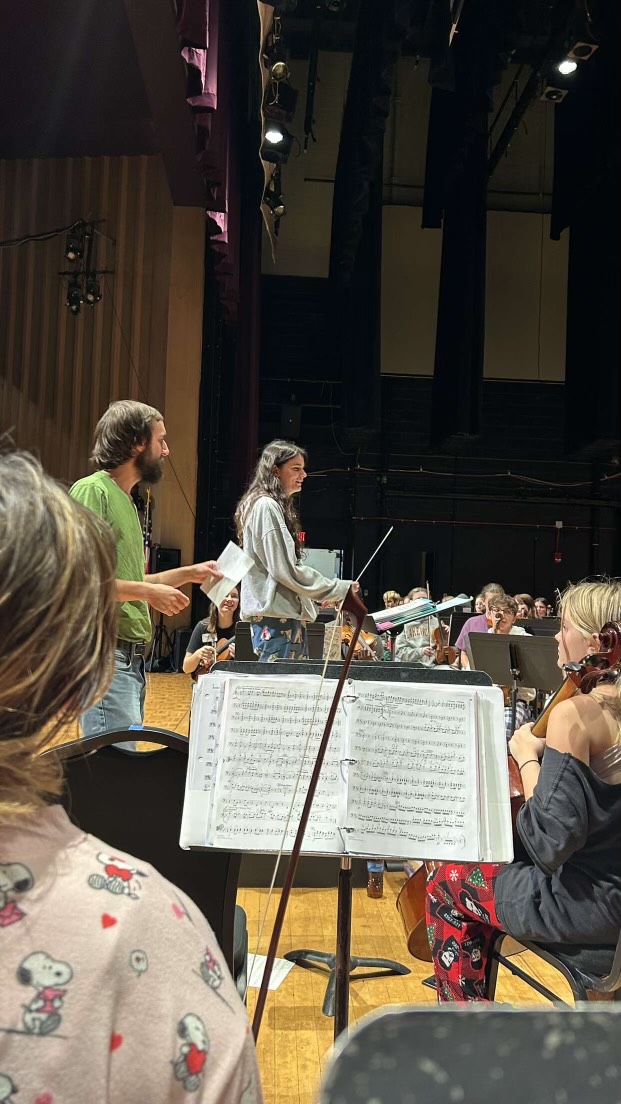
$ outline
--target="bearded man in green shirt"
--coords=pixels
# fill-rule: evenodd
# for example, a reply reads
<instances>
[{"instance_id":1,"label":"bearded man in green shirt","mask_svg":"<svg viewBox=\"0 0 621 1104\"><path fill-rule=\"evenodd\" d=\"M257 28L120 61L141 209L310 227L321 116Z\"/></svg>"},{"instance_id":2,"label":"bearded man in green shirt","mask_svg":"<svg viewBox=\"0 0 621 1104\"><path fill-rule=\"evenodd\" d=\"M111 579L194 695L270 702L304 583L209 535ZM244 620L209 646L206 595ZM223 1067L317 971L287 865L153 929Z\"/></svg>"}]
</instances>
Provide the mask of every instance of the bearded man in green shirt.
<instances>
[{"instance_id":1,"label":"bearded man in green shirt","mask_svg":"<svg viewBox=\"0 0 621 1104\"><path fill-rule=\"evenodd\" d=\"M222 578L213 560L145 576L143 534L131 491L139 482L156 483L161 478L163 462L169 454L163 415L153 407L131 400L121 400L111 404L97 424L92 460L97 469L95 473L76 482L69 491L72 497L106 520L113 530L117 550L116 595L119 608L114 678L105 697L81 717L82 735L86 737L107 731L143 725L146 686L144 657L151 635L150 607L166 615L176 615L189 605L189 599L178 587ZM118 745L129 750L136 750L135 741Z\"/></svg>"}]
</instances>

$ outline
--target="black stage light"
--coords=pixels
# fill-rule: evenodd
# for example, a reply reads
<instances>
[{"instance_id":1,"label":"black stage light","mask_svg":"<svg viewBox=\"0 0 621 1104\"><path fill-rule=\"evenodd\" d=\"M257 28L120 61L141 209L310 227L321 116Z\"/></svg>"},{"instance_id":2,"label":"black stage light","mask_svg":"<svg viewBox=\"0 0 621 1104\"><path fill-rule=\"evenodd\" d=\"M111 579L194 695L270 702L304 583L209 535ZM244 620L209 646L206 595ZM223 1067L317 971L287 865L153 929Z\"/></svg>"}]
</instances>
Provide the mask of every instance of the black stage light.
<instances>
[{"instance_id":1,"label":"black stage light","mask_svg":"<svg viewBox=\"0 0 621 1104\"><path fill-rule=\"evenodd\" d=\"M83 299L81 288L79 282L74 277L68 285L66 304L73 315L78 315L80 312L81 306Z\"/></svg>"},{"instance_id":2,"label":"black stage light","mask_svg":"<svg viewBox=\"0 0 621 1104\"><path fill-rule=\"evenodd\" d=\"M282 218L286 213L286 207L283 201L283 196L276 191L266 187L263 198L264 203L267 205L275 218Z\"/></svg>"},{"instance_id":3,"label":"black stage light","mask_svg":"<svg viewBox=\"0 0 621 1104\"><path fill-rule=\"evenodd\" d=\"M561 102L568 95L568 89L564 89L546 84L539 98L541 101L557 103Z\"/></svg>"},{"instance_id":4,"label":"black stage light","mask_svg":"<svg viewBox=\"0 0 621 1104\"><path fill-rule=\"evenodd\" d=\"M82 258L84 250L84 230L82 225L71 229L67 234L66 241L65 254L68 261L73 262Z\"/></svg>"},{"instance_id":5,"label":"black stage light","mask_svg":"<svg viewBox=\"0 0 621 1104\"><path fill-rule=\"evenodd\" d=\"M291 151L294 139L292 134L280 123L267 120L260 155L263 160L272 163L279 164L286 163Z\"/></svg>"},{"instance_id":6,"label":"black stage light","mask_svg":"<svg viewBox=\"0 0 621 1104\"><path fill-rule=\"evenodd\" d=\"M298 93L288 82L270 83L266 89L263 104L263 111L266 118L288 122L292 121L296 108Z\"/></svg>"},{"instance_id":7,"label":"black stage light","mask_svg":"<svg viewBox=\"0 0 621 1104\"><path fill-rule=\"evenodd\" d=\"M577 61L585 61L589 59L598 48L598 44L592 42L582 41L577 41L568 52L567 57Z\"/></svg>"},{"instance_id":8,"label":"black stage light","mask_svg":"<svg viewBox=\"0 0 621 1104\"><path fill-rule=\"evenodd\" d=\"M101 300L102 296L99 283L95 275L91 274L86 276L85 293L85 299L88 304L92 306Z\"/></svg>"}]
</instances>

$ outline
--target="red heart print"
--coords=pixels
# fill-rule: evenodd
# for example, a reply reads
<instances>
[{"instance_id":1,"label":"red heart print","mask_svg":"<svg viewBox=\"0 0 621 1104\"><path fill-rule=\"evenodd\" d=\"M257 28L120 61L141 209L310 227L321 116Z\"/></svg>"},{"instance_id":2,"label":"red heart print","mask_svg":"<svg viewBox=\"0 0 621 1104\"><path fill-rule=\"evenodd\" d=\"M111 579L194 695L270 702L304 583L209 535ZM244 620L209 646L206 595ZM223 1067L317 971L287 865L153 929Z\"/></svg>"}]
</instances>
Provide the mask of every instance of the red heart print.
<instances>
[{"instance_id":1,"label":"red heart print","mask_svg":"<svg viewBox=\"0 0 621 1104\"><path fill-rule=\"evenodd\" d=\"M184 918L187 914L185 910L175 903L172 904L172 909L175 916L180 919Z\"/></svg>"},{"instance_id":2,"label":"red heart print","mask_svg":"<svg viewBox=\"0 0 621 1104\"><path fill-rule=\"evenodd\" d=\"M113 926L118 923L118 919L106 913L101 915L101 922L103 929L108 928Z\"/></svg>"},{"instance_id":3,"label":"red heart print","mask_svg":"<svg viewBox=\"0 0 621 1104\"><path fill-rule=\"evenodd\" d=\"M113 1051L117 1049L122 1045L123 1041L123 1037L121 1034L113 1033L110 1040L110 1051Z\"/></svg>"},{"instance_id":4,"label":"red heart print","mask_svg":"<svg viewBox=\"0 0 621 1104\"><path fill-rule=\"evenodd\" d=\"M50 1093L46 1092L35 1099L35 1104L53 1104L53 1098Z\"/></svg>"}]
</instances>

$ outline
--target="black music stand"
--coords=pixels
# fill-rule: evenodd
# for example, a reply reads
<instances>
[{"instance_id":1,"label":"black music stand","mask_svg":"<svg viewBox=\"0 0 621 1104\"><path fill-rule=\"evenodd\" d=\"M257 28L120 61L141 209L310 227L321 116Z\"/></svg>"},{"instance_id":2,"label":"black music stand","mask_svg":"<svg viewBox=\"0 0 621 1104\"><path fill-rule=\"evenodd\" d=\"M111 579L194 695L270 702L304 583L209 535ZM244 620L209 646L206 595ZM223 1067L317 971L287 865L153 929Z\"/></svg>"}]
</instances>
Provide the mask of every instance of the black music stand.
<instances>
[{"instance_id":1,"label":"black music stand","mask_svg":"<svg viewBox=\"0 0 621 1104\"><path fill-rule=\"evenodd\" d=\"M318 968L328 971L329 979L322 1007L323 1015L334 1016L334 1039L338 1037L348 1024L350 975L357 969L373 969L379 972L359 974L352 980L364 980L369 978L409 974L410 969L395 961L351 956L352 876L352 856L343 856L340 862L337 903L337 939L335 953L304 948L285 953L284 958L308 969ZM451 684L489 686L491 681L485 673L477 671L434 670L401 663L360 663L350 673L351 678L360 680L439 685ZM229 671L234 673L274 675L279 674L306 675L322 675L324 663L302 660L293 663L282 661L261 664L240 663L236 660L218 664L218 673ZM327 663L326 678L338 679L341 669L341 663Z\"/></svg>"},{"instance_id":2,"label":"black music stand","mask_svg":"<svg viewBox=\"0 0 621 1104\"><path fill-rule=\"evenodd\" d=\"M512 731L515 731L516 721L517 693L521 686L550 693L556 691L564 678L558 666L558 647L554 638L549 636L538 637L495 633L470 633L467 638L466 647L471 669L486 672L496 685L509 687L511 697Z\"/></svg>"}]
</instances>

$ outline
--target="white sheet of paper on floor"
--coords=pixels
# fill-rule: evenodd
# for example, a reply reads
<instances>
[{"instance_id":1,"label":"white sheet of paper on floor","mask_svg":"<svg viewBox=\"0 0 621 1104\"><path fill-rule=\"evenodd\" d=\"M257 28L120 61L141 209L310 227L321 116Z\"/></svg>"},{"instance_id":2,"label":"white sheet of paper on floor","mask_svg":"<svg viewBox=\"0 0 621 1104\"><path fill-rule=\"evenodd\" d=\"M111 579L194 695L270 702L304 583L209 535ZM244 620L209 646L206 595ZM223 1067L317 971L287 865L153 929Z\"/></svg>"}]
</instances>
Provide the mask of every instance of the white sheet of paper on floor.
<instances>
[{"instance_id":1,"label":"white sheet of paper on floor","mask_svg":"<svg viewBox=\"0 0 621 1104\"><path fill-rule=\"evenodd\" d=\"M260 988L261 983L265 969L267 958L261 954L254 956L249 956L250 976L249 974L248 988ZM276 958L268 987L269 990L275 990L279 987L295 964L285 959Z\"/></svg>"}]
</instances>

